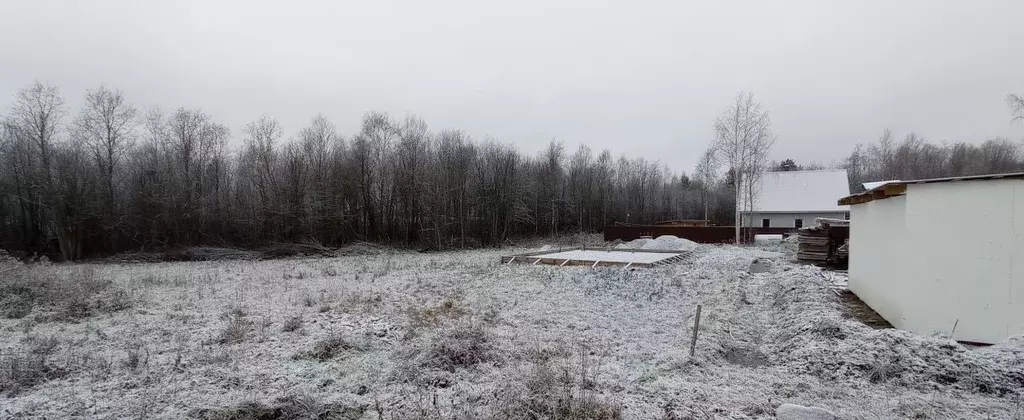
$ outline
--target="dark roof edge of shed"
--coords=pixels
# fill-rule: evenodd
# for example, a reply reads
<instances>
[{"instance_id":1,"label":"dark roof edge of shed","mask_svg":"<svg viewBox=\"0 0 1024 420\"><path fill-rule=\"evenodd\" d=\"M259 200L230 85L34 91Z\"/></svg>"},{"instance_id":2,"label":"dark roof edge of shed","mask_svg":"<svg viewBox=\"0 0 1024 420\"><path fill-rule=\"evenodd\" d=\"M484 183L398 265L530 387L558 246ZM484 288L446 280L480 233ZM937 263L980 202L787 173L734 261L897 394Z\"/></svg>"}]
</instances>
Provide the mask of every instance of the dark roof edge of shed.
<instances>
[{"instance_id":1,"label":"dark roof edge of shed","mask_svg":"<svg viewBox=\"0 0 1024 420\"><path fill-rule=\"evenodd\" d=\"M912 184L919 184L949 182L1007 179L1024 179L1024 172L1015 172L1013 173L1008 173L981 175L952 177L936 178L902 181L892 181L861 193L844 197L838 200L838 205L852 205L865 203L878 199L884 199L905 194L906 186Z\"/></svg>"}]
</instances>

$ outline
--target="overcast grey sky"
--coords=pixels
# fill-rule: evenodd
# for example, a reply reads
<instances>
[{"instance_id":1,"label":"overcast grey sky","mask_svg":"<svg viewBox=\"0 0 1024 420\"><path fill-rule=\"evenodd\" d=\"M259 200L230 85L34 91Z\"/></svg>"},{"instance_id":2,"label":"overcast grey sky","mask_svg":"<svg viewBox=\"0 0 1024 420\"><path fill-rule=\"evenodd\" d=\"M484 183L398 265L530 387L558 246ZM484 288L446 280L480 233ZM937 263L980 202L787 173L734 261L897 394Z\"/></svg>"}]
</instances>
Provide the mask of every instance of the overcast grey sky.
<instances>
[{"instance_id":1,"label":"overcast grey sky","mask_svg":"<svg viewBox=\"0 0 1024 420\"><path fill-rule=\"evenodd\" d=\"M199 107L230 127L237 143L245 123L265 113L280 119L290 137L320 111L333 120L346 137L356 132L363 112L380 109L399 117L412 112L424 118L433 129L462 128L478 139L488 135L533 154L554 137L573 149L578 144L662 161L676 171L691 171L698 154L711 141L713 120L740 90L752 91L770 111L778 139L771 158L828 163L847 154L855 143L872 141L887 126L900 136L912 130L932 141L981 141L996 136L1023 137L1024 123L1012 124L1004 99L1009 92L1024 92L1024 1L699 1L628 2L527 0L507 1L90 1L0 0L0 109L6 112L15 92L36 79L58 85L72 106L78 106L85 89L105 84L120 89L139 107Z\"/></svg>"}]
</instances>

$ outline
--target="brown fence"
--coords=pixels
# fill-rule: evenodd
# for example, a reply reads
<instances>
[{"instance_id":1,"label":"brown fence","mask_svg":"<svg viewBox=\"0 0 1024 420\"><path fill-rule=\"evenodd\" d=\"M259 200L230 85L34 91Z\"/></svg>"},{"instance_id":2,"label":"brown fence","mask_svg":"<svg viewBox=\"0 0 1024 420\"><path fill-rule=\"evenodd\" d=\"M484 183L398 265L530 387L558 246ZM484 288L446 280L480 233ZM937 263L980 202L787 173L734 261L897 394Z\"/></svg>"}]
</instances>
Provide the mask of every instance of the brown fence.
<instances>
[{"instance_id":1,"label":"brown fence","mask_svg":"<svg viewBox=\"0 0 1024 420\"><path fill-rule=\"evenodd\" d=\"M735 236L735 227L729 226L690 227L650 225L606 225L604 229L604 240L609 241L620 239L626 241L637 239L643 236L655 237L665 235L672 235L700 243L733 243ZM776 228L744 227L741 231L741 240L746 243L752 242L755 235L788 235L796 232L796 228Z\"/></svg>"}]
</instances>

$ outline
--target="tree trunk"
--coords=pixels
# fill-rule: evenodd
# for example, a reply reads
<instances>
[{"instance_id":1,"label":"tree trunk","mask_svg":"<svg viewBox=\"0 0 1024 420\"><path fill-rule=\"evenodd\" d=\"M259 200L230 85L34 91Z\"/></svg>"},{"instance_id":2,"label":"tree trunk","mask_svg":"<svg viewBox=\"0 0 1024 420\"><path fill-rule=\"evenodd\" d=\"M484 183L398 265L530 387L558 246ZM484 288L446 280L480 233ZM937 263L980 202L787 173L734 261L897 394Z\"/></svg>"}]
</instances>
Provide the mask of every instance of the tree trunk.
<instances>
[{"instance_id":1,"label":"tree trunk","mask_svg":"<svg viewBox=\"0 0 1024 420\"><path fill-rule=\"evenodd\" d=\"M734 225L735 231L735 244L740 246L741 242L740 238L741 232L741 204L740 200L742 196L742 189L740 180L742 176L742 172L736 171L734 190L735 190L735 201L736 199Z\"/></svg>"}]
</instances>

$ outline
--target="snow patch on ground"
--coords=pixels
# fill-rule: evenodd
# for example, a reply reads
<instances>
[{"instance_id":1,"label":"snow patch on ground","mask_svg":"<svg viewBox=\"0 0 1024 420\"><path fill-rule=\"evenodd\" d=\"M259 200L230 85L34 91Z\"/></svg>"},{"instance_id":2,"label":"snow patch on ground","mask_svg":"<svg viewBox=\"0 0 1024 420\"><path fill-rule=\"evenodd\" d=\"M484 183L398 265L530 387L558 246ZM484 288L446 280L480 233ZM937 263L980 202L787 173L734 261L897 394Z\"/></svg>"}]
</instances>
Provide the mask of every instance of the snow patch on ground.
<instances>
[{"instance_id":1,"label":"snow patch on ground","mask_svg":"<svg viewBox=\"0 0 1024 420\"><path fill-rule=\"evenodd\" d=\"M297 395L314 402L362 408L362 418L420 418L409 413L431 413L427 418L488 418L515 408L509 395L528 395L537 372L586 372L588 398L620 406L623 418L771 418L782 402L829 410L841 418L1021 418L1024 414L1024 340L1014 339L986 348L966 348L944 337L923 337L897 330L875 330L845 316L821 268L792 264L778 248L700 245L685 262L644 270L499 264L499 257L526 249L431 253L387 252L383 254L285 260L88 265L99 275L130 291L134 308L67 323L38 318L0 319L0 362L51 338L56 342L49 359L67 372L12 396L0 396L0 418L23 417L185 418L196 409L234 406L250 400L268 404ZM345 339L333 355L322 360L299 357L333 336ZM216 339L238 318L251 323L242 342L221 344ZM435 368L431 355L468 350L481 353L479 358L443 360L458 362L454 367ZM688 356L696 305L703 305L695 357ZM750 274L746 271L755 257L774 261L767 273ZM468 340L464 323L487 337L478 347ZM300 316L301 328L287 332L288 321ZM145 356L142 363L129 364L131 351Z\"/></svg>"},{"instance_id":2,"label":"snow patch on ground","mask_svg":"<svg viewBox=\"0 0 1024 420\"><path fill-rule=\"evenodd\" d=\"M537 255L530 256L536 258L570 259L574 260L637 263L652 263L681 255L673 253L654 253L619 251L589 250L573 250L554 253Z\"/></svg>"}]
</instances>

